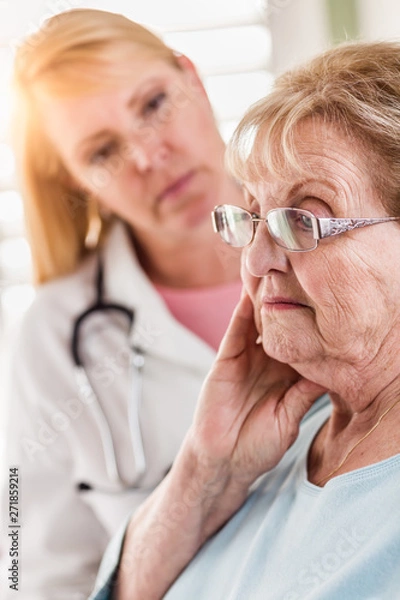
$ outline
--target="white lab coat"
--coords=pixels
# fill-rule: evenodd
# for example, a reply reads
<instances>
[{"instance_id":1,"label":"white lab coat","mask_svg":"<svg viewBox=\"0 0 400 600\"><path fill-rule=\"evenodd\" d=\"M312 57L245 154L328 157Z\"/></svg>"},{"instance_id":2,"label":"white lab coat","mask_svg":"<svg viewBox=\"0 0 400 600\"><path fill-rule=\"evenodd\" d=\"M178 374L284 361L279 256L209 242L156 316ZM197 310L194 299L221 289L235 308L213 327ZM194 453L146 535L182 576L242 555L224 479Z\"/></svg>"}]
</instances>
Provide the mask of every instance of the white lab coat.
<instances>
[{"instance_id":1,"label":"white lab coat","mask_svg":"<svg viewBox=\"0 0 400 600\"><path fill-rule=\"evenodd\" d=\"M128 365L129 345L136 342L145 352L144 378L140 418L148 470L141 484L143 489L120 492L108 479L99 431L89 405L84 404L78 394L71 354L71 338L74 319L96 299L95 281L98 261L96 256L90 256L76 273L42 286L24 321L12 370L10 418L5 466L19 466L20 557L19 600L80 600L87 597L92 587L101 557L110 537L129 513L143 501L149 489L160 481L172 463L191 420L201 384L215 356L214 350L174 319L138 264L123 223L116 222L103 251L105 296L107 300L127 305L135 310L135 326L129 336L124 318L116 315L94 315L82 331L80 349L93 387L106 415L112 431L120 470L126 482L134 480L135 467L128 424L127 404L132 396ZM3 569L9 566L7 535L3 539ZM7 500L3 493L2 523L9 523ZM93 490L81 491L76 487L83 482L93 486ZM4 591L1 598L16 598L16 592Z\"/></svg>"}]
</instances>

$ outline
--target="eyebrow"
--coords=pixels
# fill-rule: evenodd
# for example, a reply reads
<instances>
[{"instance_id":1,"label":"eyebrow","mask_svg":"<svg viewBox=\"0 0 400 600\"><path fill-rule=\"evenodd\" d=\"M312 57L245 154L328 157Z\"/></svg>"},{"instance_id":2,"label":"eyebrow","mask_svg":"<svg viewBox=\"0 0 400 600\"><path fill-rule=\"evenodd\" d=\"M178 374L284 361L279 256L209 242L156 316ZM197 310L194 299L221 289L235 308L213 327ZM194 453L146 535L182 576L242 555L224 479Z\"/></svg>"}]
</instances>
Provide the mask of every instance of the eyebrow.
<instances>
[{"instance_id":1,"label":"eyebrow","mask_svg":"<svg viewBox=\"0 0 400 600\"><path fill-rule=\"evenodd\" d=\"M298 181L289 187L290 183L282 196L282 203L286 205L286 199L292 198L303 191L303 189L309 185L315 185L322 186L330 190L330 192L336 195L337 191L336 191L334 186L327 178L321 179L314 177L310 177ZM246 185L242 185L249 198L246 199L254 198L254 195L250 191Z\"/></svg>"},{"instance_id":2,"label":"eyebrow","mask_svg":"<svg viewBox=\"0 0 400 600\"><path fill-rule=\"evenodd\" d=\"M324 179L315 177L310 177L298 182L292 186L289 190L288 195L293 196L300 192L305 187L308 185L316 185L323 186L327 188L333 192L336 192L334 187L325 177Z\"/></svg>"},{"instance_id":3,"label":"eyebrow","mask_svg":"<svg viewBox=\"0 0 400 600\"><path fill-rule=\"evenodd\" d=\"M321 186L327 190L336 197L337 191L334 185L326 178L310 177L299 181L294 184L289 188L285 194L286 198L293 198L300 193L303 193L304 189L308 186Z\"/></svg>"}]
</instances>

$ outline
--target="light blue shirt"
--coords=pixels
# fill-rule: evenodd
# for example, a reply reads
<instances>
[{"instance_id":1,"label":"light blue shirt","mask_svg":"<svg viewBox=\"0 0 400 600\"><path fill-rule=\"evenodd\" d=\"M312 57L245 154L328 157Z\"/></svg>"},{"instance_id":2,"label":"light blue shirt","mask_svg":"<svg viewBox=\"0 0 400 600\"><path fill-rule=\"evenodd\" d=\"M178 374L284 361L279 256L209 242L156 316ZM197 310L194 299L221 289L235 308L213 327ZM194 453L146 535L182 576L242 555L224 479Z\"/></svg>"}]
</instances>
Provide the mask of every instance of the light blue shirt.
<instances>
[{"instance_id":1,"label":"light blue shirt","mask_svg":"<svg viewBox=\"0 0 400 600\"><path fill-rule=\"evenodd\" d=\"M299 438L275 469L264 476L243 506L221 531L208 541L165 595L164 600L400 600L400 455L334 478L321 489L308 481L306 465L309 447L318 430L329 415L330 407L321 400L302 424ZM95 600L105 600L108 595L98 595Z\"/></svg>"}]
</instances>

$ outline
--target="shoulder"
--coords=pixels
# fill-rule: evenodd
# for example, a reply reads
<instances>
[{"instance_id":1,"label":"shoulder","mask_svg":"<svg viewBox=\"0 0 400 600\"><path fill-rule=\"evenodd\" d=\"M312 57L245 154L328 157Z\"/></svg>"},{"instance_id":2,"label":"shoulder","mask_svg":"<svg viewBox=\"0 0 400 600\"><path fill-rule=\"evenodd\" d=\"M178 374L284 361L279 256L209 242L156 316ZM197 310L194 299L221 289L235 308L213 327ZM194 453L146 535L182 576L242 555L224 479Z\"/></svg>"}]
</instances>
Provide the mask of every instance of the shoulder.
<instances>
[{"instance_id":1,"label":"shoulder","mask_svg":"<svg viewBox=\"0 0 400 600\"><path fill-rule=\"evenodd\" d=\"M75 389L71 343L74 323L77 316L93 302L95 287L93 281L97 263L96 256L92 255L85 259L74 273L42 285L38 288L35 299L26 313L10 341L6 388L8 397L12 400L12 404L28 413L35 407L50 407L51 411L57 398L72 397Z\"/></svg>"},{"instance_id":2,"label":"shoulder","mask_svg":"<svg viewBox=\"0 0 400 600\"><path fill-rule=\"evenodd\" d=\"M35 299L27 313L25 321L34 325L39 320L44 320L48 323L52 321L57 321L61 318L75 317L88 308L96 299L96 282L100 255L103 264L109 262L110 256L115 259L112 266L112 273L121 271L120 265L123 255L129 253L128 261L132 261L132 251L126 241L125 225L117 221L111 228L100 250L94 251L84 259L74 272L46 283L37 288ZM118 257L113 256L113 250L116 246L118 250ZM105 286L107 294L109 274L107 273Z\"/></svg>"},{"instance_id":3,"label":"shoulder","mask_svg":"<svg viewBox=\"0 0 400 600\"><path fill-rule=\"evenodd\" d=\"M117 223L111 229L101 249L92 253L85 258L74 272L41 285L37 288L34 300L20 323L12 354L18 353L18 357L32 354L33 359L38 350L45 350L46 354L70 343L73 324L79 315L95 302L97 293L96 286L100 252L103 260L107 262L113 246L117 246L120 258L127 252L123 237L124 228ZM121 260L114 261L112 272L121 270ZM105 286L108 287L109 275Z\"/></svg>"},{"instance_id":4,"label":"shoulder","mask_svg":"<svg viewBox=\"0 0 400 600\"><path fill-rule=\"evenodd\" d=\"M42 337L45 332L51 329L60 330L90 304L94 301L95 291L95 278L98 258L95 253L86 258L75 272L42 285L37 288L34 301L23 318L20 329L20 336L25 337L38 336Z\"/></svg>"}]
</instances>

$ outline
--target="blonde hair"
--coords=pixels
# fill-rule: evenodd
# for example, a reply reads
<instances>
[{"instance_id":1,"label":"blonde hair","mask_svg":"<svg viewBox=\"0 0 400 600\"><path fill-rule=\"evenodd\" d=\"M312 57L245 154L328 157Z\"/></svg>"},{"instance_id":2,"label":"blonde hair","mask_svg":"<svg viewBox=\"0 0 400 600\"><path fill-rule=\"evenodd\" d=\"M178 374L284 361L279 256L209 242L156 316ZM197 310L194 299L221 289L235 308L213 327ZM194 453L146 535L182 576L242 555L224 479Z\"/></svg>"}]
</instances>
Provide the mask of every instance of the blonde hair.
<instances>
[{"instance_id":1,"label":"blonde hair","mask_svg":"<svg viewBox=\"0 0 400 600\"><path fill-rule=\"evenodd\" d=\"M41 283L72 271L76 268L89 251L87 240L96 224L102 232L106 231L106 221L95 209L93 203L84 191L73 186L64 165L41 127L41 117L38 109L41 97L60 97L94 92L113 86L130 75L126 65L130 58L162 59L178 67L175 54L157 36L138 24L120 15L98 10L76 9L57 15L46 21L40 30L24 41L17 51L14 72L15 111L14 128L17 160L25 204L26 228L32 251L34 281ZM95 247L101 240L101 234L94 243Z\"/></svg>"},{"instance_id":2,"label":"blonde hair","mask_svg":"<svg viewBox=\"0 0 400 600\"><path fill-rule=\"evenodd\" d=\"M227 155L228 166L235 176L243 181L260 180L267 171L279 176L287 167L300 168L294 141L295 130L300 123L306 119L333 124L352 139L366 154L366 163L375 186L389 214L400 217L400 44L393 42L357 43L339 45L307 63L278 77L271 93L251 107L237 127L229 144Z\"/></svg>"}]
</instances>

